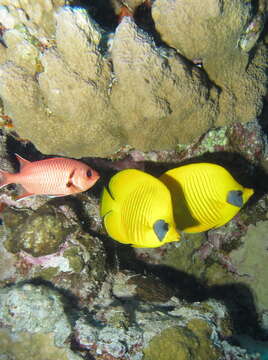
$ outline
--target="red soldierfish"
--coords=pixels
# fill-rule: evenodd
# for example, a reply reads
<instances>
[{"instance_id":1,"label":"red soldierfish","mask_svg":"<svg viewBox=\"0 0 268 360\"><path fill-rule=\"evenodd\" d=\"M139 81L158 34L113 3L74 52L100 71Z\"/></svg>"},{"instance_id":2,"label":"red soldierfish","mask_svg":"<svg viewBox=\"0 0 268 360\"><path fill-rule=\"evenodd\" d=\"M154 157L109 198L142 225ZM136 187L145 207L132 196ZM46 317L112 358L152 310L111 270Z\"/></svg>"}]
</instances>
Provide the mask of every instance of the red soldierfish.
<instances>
[{"instance_id":1,"label":"red soldierfish","mask_svg":"<svg viewBox=\"0 0 268 360\"><path fill-rule=\"evenodd\" d=\"M42 195L63 196L77 193L85 191L94 185L99 178L99 174L85 163L73 159L63 158L50 158L38 161L32 162L29 161L16 154L16 156L20 164L20 171L17 173L10 173L6 171L0 170L0 187L13 183L20 184L24 189L24 193L16 199L20 199L34 195Z\"/></svg>"}]
</instances>

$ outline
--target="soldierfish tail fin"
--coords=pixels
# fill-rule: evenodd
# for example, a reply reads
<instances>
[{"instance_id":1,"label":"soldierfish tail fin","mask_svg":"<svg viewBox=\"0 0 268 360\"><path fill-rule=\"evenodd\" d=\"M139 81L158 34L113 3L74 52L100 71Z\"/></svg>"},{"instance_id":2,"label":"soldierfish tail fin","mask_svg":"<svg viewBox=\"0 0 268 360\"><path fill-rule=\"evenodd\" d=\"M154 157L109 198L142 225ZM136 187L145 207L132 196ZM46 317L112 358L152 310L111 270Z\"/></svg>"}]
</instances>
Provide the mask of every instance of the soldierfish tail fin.
<instances>
[{"instance_id":1,"label":"soldierfish tail fin","mask_svg":"<svg viewBox=\"0 0 268 360\"><path fill-rule=\"evenodd\" d=\"M11 183L11 180L10 182L9 177L10 173L7 171L1 170L0 168L0 188L1 188Z\"/></svg>"}]
</instances>

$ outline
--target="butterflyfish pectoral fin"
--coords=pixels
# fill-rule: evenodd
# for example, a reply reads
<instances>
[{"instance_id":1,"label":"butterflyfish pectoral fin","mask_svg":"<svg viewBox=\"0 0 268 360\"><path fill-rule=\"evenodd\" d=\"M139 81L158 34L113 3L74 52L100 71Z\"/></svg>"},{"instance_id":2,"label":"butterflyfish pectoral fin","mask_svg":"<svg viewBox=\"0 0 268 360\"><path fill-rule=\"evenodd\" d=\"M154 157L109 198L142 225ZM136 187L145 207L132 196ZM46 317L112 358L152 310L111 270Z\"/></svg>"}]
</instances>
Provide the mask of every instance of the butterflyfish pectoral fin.
<instances>
[{"instance_id":1,"label":"butterflyfish pectoral fin","mask_svg":"<svg viewBox=\"0 0 268 360\"><path fill-rule=\"evenodd\" d=\"M236 206L240 208L243 206L243 192L240 190L231 190L233 191L229 191L227 197L227 202L232 205Z\"/></svg>"},{"instance_id":2,"label":"butterflyfish pectoral fin","mask_svg":"<svg viewBox=\"0 0 268 360\"><path fill-rule=\"evenodd\" d=\"M19 162L20 166L20 170L26 165L32 162L29 162L31 161L25 159L16 153L15 154L16 158Z\"/></svg>"}]
</instances>

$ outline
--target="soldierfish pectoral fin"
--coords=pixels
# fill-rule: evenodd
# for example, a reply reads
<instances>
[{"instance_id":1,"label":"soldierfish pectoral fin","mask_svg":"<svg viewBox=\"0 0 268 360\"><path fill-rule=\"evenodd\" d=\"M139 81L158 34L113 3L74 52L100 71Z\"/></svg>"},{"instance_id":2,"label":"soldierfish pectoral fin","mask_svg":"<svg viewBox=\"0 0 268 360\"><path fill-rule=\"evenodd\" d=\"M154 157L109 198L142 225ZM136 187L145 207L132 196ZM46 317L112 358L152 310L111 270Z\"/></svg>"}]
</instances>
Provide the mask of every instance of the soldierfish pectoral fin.
<instances>
[{"instance_id":1,"label":"soldierfish pectoral fin","mask_svg":"<svg viewBox=\"0 0 268 360\"><path fill-rule=\"evenodd\" d=\"M227 202L232 205L239 207L239 208L243 206L243 192L240 190L231 190L233 191L229 191L227 197Z\"/></svg>"},{"instance_id":2,"label":"soldierfish pectoral fin","mask_svg":"<svg viewBox=\"0 0 268 360\"><path fill-rule=\"evenodd\" d=\"M73 177L75 172L75 168L70 174L68 179L68 183L67 181L66 185L68 188L72 188L72 189L76 190L76 187L73 183Z\"/></svg>"},{"instance_id":3,"label":"soldierfish pectoral fin","mask_svg":"<svg viewBox=\"0 0 268 360\"><path fill-rule=\"evenodd\" d=\"M20 166L20 170L26 165L32 162L29 162L31 161L25 159L16 153L15 154L15 155L17 159L19 162Z\"/></svg>"}]
</instances>

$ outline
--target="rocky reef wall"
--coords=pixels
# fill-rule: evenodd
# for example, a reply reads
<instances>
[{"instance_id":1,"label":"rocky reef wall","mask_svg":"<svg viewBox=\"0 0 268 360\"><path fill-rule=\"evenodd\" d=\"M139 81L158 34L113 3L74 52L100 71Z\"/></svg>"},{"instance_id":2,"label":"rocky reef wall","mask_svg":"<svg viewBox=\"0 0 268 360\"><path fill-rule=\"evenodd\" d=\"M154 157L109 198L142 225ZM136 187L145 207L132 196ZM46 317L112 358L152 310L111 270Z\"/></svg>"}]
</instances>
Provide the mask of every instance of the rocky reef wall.
<instances>
[{"instance_id":1,"label":"rocky reef wall","mask_svg":"<svg viewBox=\"0 0 268 360\"><path fill-rule=\"evenodd\" d=\"M253 120L261 113L266 81L265 66L267 59L266 47L259 39L266 17L266 4L260 0L258 8L251 1L211 0L206 2L158 0L152 3L151 12L154 26L159 35L157 40L151 28L146 31L138 26L133 17L124 17L114 31L101 28L86 9L62 6L64 2L40 1L13 2L0 1L0 20L3 40L0 44L0 95L3 102L4 113L12 119L16 131L20 137L32 141L42 153L56 153L74 157L91 156L107 156L127 144L143 151L171 149L180 144L189 144L213 127L238 122L248 122Z\"/></svg>"}]
</instances>

